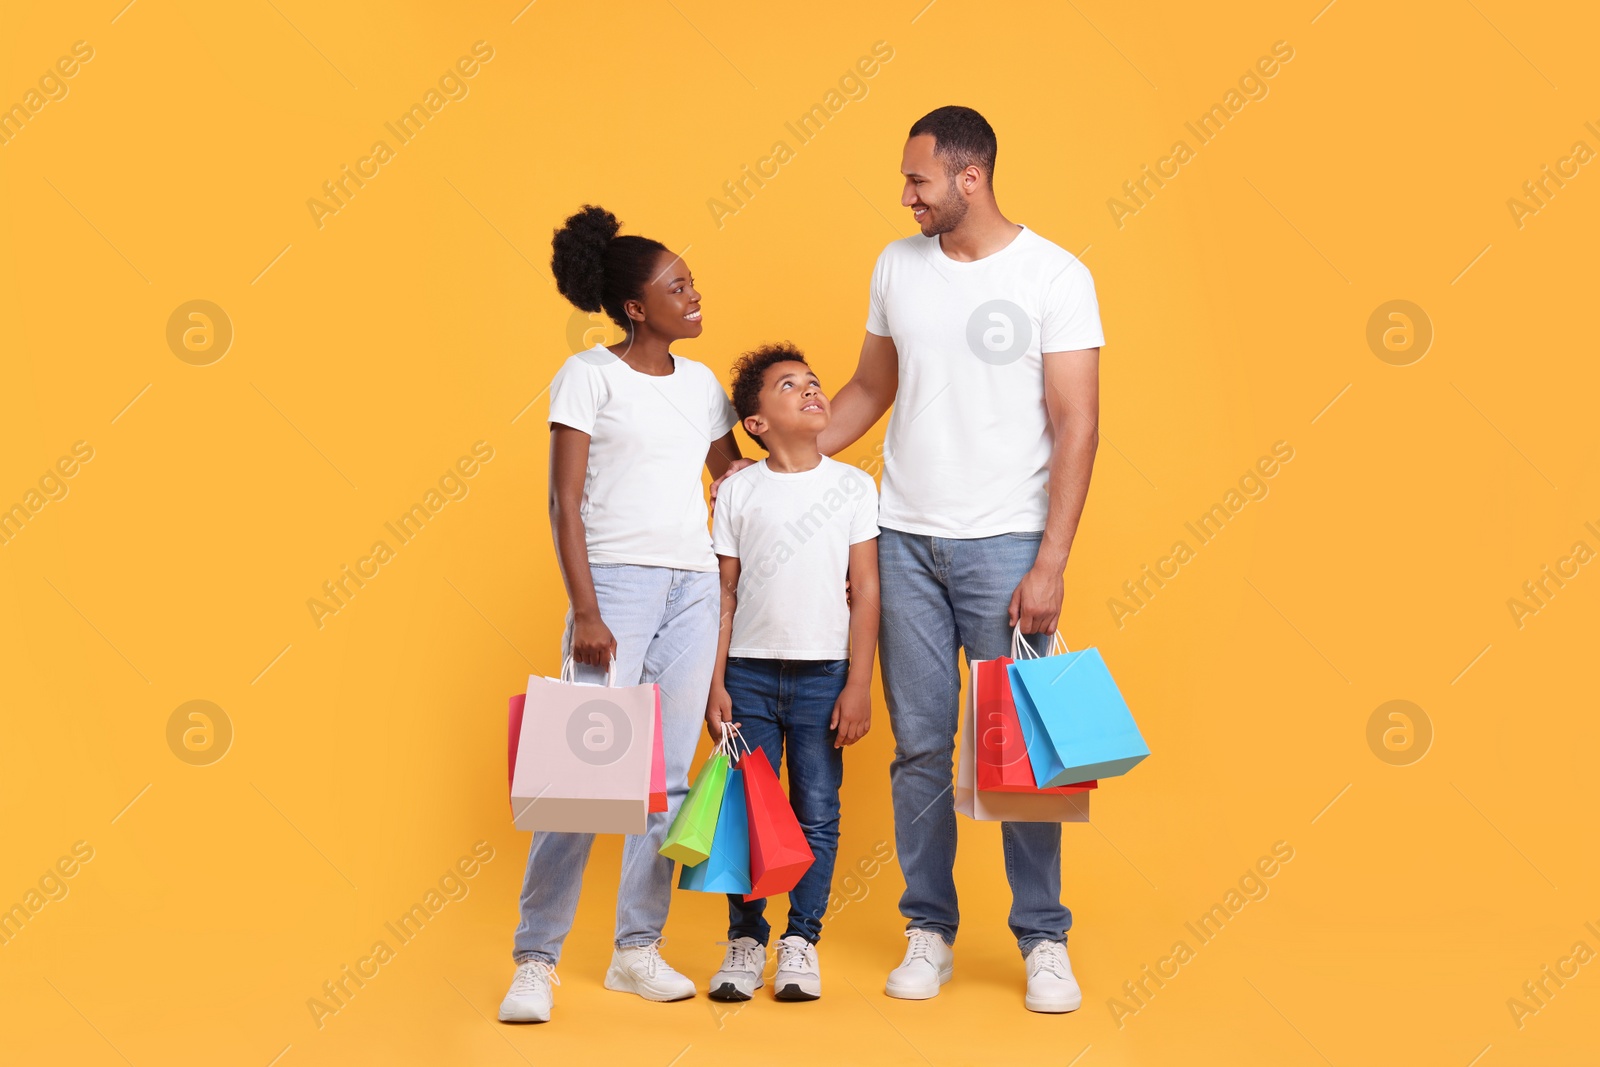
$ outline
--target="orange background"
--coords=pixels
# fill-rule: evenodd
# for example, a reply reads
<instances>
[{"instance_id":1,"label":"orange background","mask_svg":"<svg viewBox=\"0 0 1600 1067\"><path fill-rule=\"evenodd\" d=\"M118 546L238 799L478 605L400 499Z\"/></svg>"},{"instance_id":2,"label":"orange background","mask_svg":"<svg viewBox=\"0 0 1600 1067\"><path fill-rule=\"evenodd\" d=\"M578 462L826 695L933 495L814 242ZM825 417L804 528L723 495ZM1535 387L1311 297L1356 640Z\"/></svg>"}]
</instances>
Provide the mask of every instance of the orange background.
<instances>
[{"instance_id":1,"label":"orange background","mask_svg":"<svg viewBox=\"0 0 1600 1067\"><path fill-rule=\"evenodd\" d=\"M1504 4L984 5L948 0L774 8L706 0L370 5L114 0L13 7L0 40L0 104L20 102L79 40L94 50L0 149L0 507L53 493L0 548L5 721L0 907L21 901L78 841L94 851L0 950L0 1024L9 1063L196 1063L990 1063L1571 1064L1593 1054L1600 976L1588 963L1519 1025L1507 1002L1582 943L1600 951L1600 865L1593 848L1593 648L1600 584L1590 563L1520 621L1507 603L1600 526L1594 456L1593 249L1600 181L1583 165L1532 215L1507 204L1600 126L1590 10ZM603 992L619 843L597 847L548 1027L498 1027L527 838L510 827L504 781L504 701L530 672L554 673L564 603L546 520L546 385L586 330L548 281L549 233L579 203L596 202L685 253L705 294L706 334L681 350L719 371L757 342L794 339L836 389L854 367L873 257L913 225L898 204L900 144L914 118L950 101L978 107L997 127L1002 209L1082 257L1095 274L1105 326L1102 446L1082 531L1067 572L1066 637L1102 649L1155 754L1095 795L1093 824L1066 828L1064 869L1084 1008L1065 1018L1025 1013L995 826L962 822L957 978L934 1003L892 1002L880 987L902 951L894 864L853 883L821 946L828 993L818 1005L653 1005ZM481 840L494 858L320 1030L305 1004ZM338 613L317 623L305 605L481 440L494 456ZM1118 619L1107 605L1280 440L1295 457L1136 613ZM494 56L320 228L307 205L480 40ZM881 40L894 54L738 213L717 220L708 204ZM892 840L882 703L871 735L849 753L840 876ZM1280 840L1294 857L1135 1014L1124 991ZM721 957L722 901L678 893L665 954L703 985ZM223 759L196 766L169 745L169 720L193 699L220 707L233 733ZM1281 40L1294 54L1207 145L1185 130ZM233 327L229 349L177 357L167 322L190 300L212 301ZM1433 329L1427 352L1368 346L1368 319L1390 300L1412 301ZM1181 138L1194 157L1120 226L1107 203ZM1411 746L1369 745L1369 719L1390 700L1414 703ZM81 440L94 454L58 483L45 475ZM843 457L871 464L881 426Z\"/></svg>"}]
</instances>

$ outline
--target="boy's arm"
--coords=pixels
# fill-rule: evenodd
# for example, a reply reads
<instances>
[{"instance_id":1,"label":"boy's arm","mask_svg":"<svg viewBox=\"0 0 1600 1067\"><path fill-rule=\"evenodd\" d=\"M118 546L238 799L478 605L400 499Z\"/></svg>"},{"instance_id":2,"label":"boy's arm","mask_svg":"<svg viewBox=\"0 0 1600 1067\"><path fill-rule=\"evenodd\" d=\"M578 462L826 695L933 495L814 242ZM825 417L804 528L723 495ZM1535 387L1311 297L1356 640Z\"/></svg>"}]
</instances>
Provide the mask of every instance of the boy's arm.
<instances>
[{"instance_id":1,"label":"boy's arm","mask_svg":"<svg viewBox=\"0 0 1600 1067\"><path fill-rule=\"evenodd\" d=\"M740 561L737 557L719 556L721 604L718 644L706 714L708 729L714 741L721 741L725 724L732 722L731 699L725 688L725 668L731 641L732 625L736 606Z\"/></svg>"},{"instance_id":2,"label":"boy's arm","mask_svg":"<svg viewBox=\"0 0 1600 1067\"><path fill-rule=\"evenodd\" d=\"M879 623L879 581L876 537L850 546L848 574L851 592L850 613L851 656L849 672L844 690L836 702L829 728L837 730L835 748L853 743L869 732L871 716L871 687Z\"/></svg>"}]
</instances>

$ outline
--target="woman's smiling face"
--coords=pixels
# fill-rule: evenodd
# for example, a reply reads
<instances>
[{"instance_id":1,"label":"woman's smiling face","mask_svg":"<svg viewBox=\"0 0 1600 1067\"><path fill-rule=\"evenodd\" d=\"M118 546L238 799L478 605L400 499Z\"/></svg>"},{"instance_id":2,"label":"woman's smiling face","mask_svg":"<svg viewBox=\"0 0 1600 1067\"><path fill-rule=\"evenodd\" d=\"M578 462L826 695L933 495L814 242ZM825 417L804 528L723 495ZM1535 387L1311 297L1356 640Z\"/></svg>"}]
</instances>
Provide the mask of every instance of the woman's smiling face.
<instances>
[{"instance_id":1,"label":"woman's smiling face","mask_svg":"<svg viewBox=\"0 0 1600 1067\"><path fill-rule=\"evenodd\" d=\"M692 274L686 262L679 256L667 251L659 254L652 277L646 284L638 301L630 301L627 309L631 318L638 322L647 323L654 332L669 339L698 337L703 331L700 306L701 296L694 285Z\"/></svg>"}]
</instances>

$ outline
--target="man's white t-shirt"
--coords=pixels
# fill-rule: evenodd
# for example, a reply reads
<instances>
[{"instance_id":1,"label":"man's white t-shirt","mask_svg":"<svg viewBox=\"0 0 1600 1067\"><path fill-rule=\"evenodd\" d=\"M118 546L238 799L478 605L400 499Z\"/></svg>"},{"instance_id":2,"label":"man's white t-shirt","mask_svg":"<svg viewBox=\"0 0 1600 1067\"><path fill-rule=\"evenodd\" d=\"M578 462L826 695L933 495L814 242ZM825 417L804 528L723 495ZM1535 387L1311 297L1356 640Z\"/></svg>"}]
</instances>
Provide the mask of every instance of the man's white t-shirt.
<instances>
[{"instance_id":1,"label":"man's white t-shirt","mask_svg":"<svg viewBox=\"0 0 1600 1067\"><path fill-rule=\"evenodd\" d=\"M763 460L728 477L719 489L714 511L712 539L716 554L740 559L740 574L729 656L767 659L838 660L849 656L849 612L845 588L851 546L877 537L877 491L870 474L825 456L817 467L800 473L775 473Z\"/></svg>"},{"instance_id":2,"label":"man's white t-shirt","mask_svg":"<svg viewBox=\"0 0 1600 1067\"><path fill-rule=\"evenodd\" d=\"M885 441L880 525L903 532L951 538L972 538L1044 530L1048 509L1048 470L1054 442L1046 410L1042 354L1096 348L1104 343L1093 280L1087 268L1072 254L1024 227L1004 249L972 262L953 261L943 253L938 237L914 235L887 245L872 274L867 331L892 338L898 352L899 386Z\"/></svg>"},{"instance_id":3,"label":"man's white t-shirt","mask_svg":"<svg viewBox=\"0 0 1600 1067\"><path fill-rule=\"evenodd\" d=\"M701 475L711 443L727 434L738 419L716 375L702 364L673 355L674 373L664 376L646 376L599 345L566 360L551 383L549 422L585 432L591 437L581 510L591 564L631 564L699 571L718 569L708 536L705 494Z\"/></svg>"}]
</instances>

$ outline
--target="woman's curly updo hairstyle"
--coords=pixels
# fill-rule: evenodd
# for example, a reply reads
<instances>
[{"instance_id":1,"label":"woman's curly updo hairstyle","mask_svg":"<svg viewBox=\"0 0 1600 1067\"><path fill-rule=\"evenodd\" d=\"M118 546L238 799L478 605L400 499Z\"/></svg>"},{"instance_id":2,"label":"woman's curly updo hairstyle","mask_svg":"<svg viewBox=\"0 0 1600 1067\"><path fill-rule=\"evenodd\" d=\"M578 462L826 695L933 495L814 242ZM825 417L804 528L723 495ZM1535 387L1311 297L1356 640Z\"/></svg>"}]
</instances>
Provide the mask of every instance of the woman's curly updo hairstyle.
<instances>
[{"instance_id":1,"label":"woman's curly updo hairstyle","mask_svg":"<svg viewBox=\"0 0 1600 1067\"><path fill-rule=\"evenodd\" d=\"M567 219L553 237L552 269L559 292L579 309L590 312L602 311L630 334L634 326L624 310L625 301L642 299L643 289L650 280L659 255L669 250L660 242L640 236L619 235L620 223L610 211L588 204Z\"/></svg>"}]
</instances>

